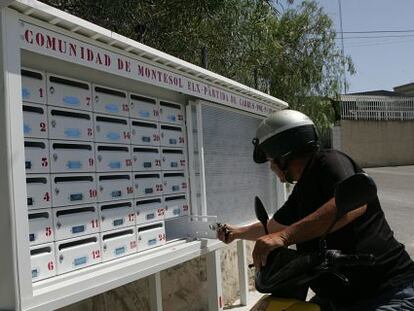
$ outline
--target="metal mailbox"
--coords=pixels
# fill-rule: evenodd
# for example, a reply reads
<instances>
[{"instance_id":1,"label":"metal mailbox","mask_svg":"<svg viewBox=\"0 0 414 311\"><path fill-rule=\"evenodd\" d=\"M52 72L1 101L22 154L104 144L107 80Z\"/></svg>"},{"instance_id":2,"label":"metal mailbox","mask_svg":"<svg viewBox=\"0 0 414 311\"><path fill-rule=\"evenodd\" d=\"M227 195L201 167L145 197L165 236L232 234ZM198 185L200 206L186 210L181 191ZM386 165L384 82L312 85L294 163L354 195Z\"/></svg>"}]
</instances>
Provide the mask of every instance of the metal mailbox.
<instances>
[{"instance_id":1,"label":"metal mailbox","mask_svg":"<svg viewBox=\"0 0 414 311\"><path fill-rule=\"evenodd\" d=\"M49 123L50 133L49 138L52 139L75 140L88 141L92 141L94 137L92 114L88 112L84 111L77 111L61 108L48 107L49 113Z\"/></svg>"},{"instance_id":2,"label":"metal mailbox","mask_svg":"<svg viewBox=\"0 0 414 311\"><path fill-rule=\"evenodd\" d=\"M136 215L136 224L142 224L155 221L159 221L164 220L165 209L162 204L162 197L156 197L154 198L142 199L134 200L134 204Z\"/></svg>"},{"instance_id":3,"label":"metal mailbox","mask_svg":"<svg viewBox=\"0 0 414 311\"><path fill-rule=\"evenodd\" d=\"M89 111L92 111L92 95L90 83L75 79L54 75L49 74L47 82L48 96L48 104L50 105L64 107Z\"/></svg>"},{"instance_id":4,"label":"metal mailbox","mask_svg":"<svg viewBox=\"0 0 414 311\"><path fill-rule=\"evenodd\" d=\"M44 209L40 210L29 211L28 215L29 223L29 241L30 245L36 245L45 243L52 242L54 238L53 225L53 221L51 211L51 209Z\"/></svg>"},{"instance_id":5,"label":"metal mailbox","mask_svg":"<svg viewBox=\"0 0 414 311\"><path fill-rule=\"evenodd\" d=\"M57 273L58 275L96 264L101 262L101 248L99 234L95 234L57 242L55 244L57 262Z\"/></svg>"},{"instance_id":6,"label":"metal mailbox","mask_svg":"<svg viewBox=\"0 0 414 311\"><path fill-rule=\"evenodd\" d=\"M137 252L137 242L136 227L130 227L108 232L101 234L102 240L101 239L102 247L102 260L107 261L122 257Z\"/></svg>"},{"instance_id":7,"label":"metal mailbox","mask_svg":"<svg viewBox=\"0 0 414 311\"><path fill-rule=\"evenodd\" d=\"M80 174L52 174L52 192L53 206L57 207L69 205L75 205L96 202L97 196L97 189L95 177L95 174L80 173Z\"/></svg>"},{"instance_id":8,"label":"metal mailbox","mask_svg":"<svg viewBox=\"0 0 414 311\"><path fill-rule=\"evenodd\" d=\"M160 143L160 139L159 124L152 122L142 122L144 121L131 120L131 144L138 145L143 145L158 146Z\"/></svg>"},{"instance_id":9,"label":"metal mailbox","mask_svg":"<svg viewBox=\"0 0 414 311\"><path fill-rule=\"evenodd\" d=\"M81 142L68 141L64 141L50 140L50 147L51 172L54 173L95 172L95 158L94 147L93 143Z\"/></svg>"},{"instance_id":10,"label":"metal mailbox","mask_svg":"<svg viewBox=\"0 0 414 311\"><path fill-rule=\"evenodd\" d=\"M95 114L95 141L97 142L125 144L130 144L130 133L129 120L126 118L118 118Z\"/></svg>"},{"instance_id":11,"label":"metal mailbox","mask_svg":"<svg viewBox=\"0 0 414 311\"><path fill-rule=\"evenodd\" d=\"M25 137L38 138L48 138L48 125L46 108L44 105L23 103L23 129Z\"/></svg>"},{"instance_id":12,"label":"metal mailbox","mask_svg":"<svg viewBox=\"0 0 414 311\"><path fill-rule=\"evenodd\" d=\"M101 202L116 200L129 199L133 198L134 190L132 183L132 178L131 174L127 173L103 173L101 174L97 174L98 194L98 201Z\"/></svg>"},{"instance_id":13,"label":"metal mailbox","mask_svg":"<svg viewBox=\"0 0 414 311\"><path fill-rule=\"evenodd\" d=\"M79 236L91 234L99 232L99 217L96 205L94 204L88 204L86 205L78 205L69 207L65 207L57 208L53 209L53 213L55 229L55 238L57 241L72 238Z\"/></svg>"},{"instance_id":14,"label":"metal mailbox","mask_svg":"<svg viewBox=\"0 0 414 311\"><path fill-rule=\"evenodd\" d=\"M116 201L118 202L104 203L98 204L99 214L100 212L101 227L101 231L107 231L125 227L135 225L135 213L133 209L131 201Z\"/></svg>"},{"instance_id":15,"label":"metal mailbox","mask_svg":"<svg viewBox=\"0 0 414 311\"><path fill-rule=\"evenodd\" d=\"M178 195L164 196L165 215L165 219L182 216L184 215L188 215L189 211L187 199L185 194L181 194L183 195Z\"/></svg>"},{"instance_id":16,"label":"metal mailbox","mask_svg":"<svg viewBox=\"0 0 414 311\"><path fill-rule=\"evenodd\" d=\"M163 173L163 176L164 194L178 193L187 191L187 181L184 172L170 172L166 173Z\"/></svg>"},{"instance_id":17,"label":"metal mailbox","mask_svg":"<svg viewBox=\"0 0 414 311\"><path fill-rule=\"evenodd\" d=\"M161 148L162 160L162 170L184 170L186 167L186 160L184 152L184 149Z\"/></svg>"},{"instance_id":18,"label":"metal mailbox","mask_svg":"<svg viewBox=\"0 0 414 311\"><path fill-rule=\"evenodd\" d=\"M139 197L148 196L161 195L163 192L163 183L161 177L161 173L144 173L134 174L134 186L135 190L134 195L136 198Z\"/></svg>"},{"instance_id":19,"label":"metal mailbox","mask_svg":"<svg viewBox=\"0 0 414 311\"><path fill-rule=\"evenodd\" d=\"M133 147L132 153L133 163L133 171L146 171L161 170L161 157L159 148L147 147Z\"/></svg>"},{"instance_id":20,"label":"metal mailbox","mask_svg":"<svg viewBox=\"0 0 414 311\"><path fill-rule=\"evenodd\" d=\"M134 94L130 94L130 117L139 119L148 120L158 121L159 117L159 108L155 99L153 99Z\"/></svg>"},{"instance_id":21,"label":"metal mailbox","mask_svg":"<svg viewBox=\"0 0 414 311\"><path fill-rule=\"evenodd\" d=\"M28 102L42 104L46 104L46 92L45 94L46 88L45 77L43 72L25 68L22 68L21 72L22 86L22 98L23 102Z\"/></svg>"},{"instance_id":22,"label":"metal mailbox","mask_svg":"<svg viewBox=\"0 0 414 311\"><path fill-rule=\"evenodd\" d=\"M25 169L27 174L34 173L50 173L49 148L49 144L48 140L44 139L45 140L39 139L25 139L24 143L25 157Z\"/></svg>"},{"instance_id":23,"label":"metal mailbox","mask_svg":"<svg viewBox=\"0 0 414 311\"><path fill-rule=\"evenodd\" d=\"M156 247L166 244L166 239L164 223L162 220L161 222L157 222L146 225L141 225L137 227L138 252L139 252Z\"/></svg>"},{"instance_id":24,"label":"metal mailbox","mask_svg":"<svg viewBox=\"0 0 414 311\"><path fill-rule=\"evenodd\" d=\"M183 109L182 105L174 103L167 102L165 101L161 101L160 104L160 122L164 122L182 125L184 122Z\"/></svg>"},{"instance_id":25,"label":"metal mailbox","mask_svg":"<svg viewBox=\"0 0 414 311\"><path fill-rule=\"evenodd\" d=\"M50 175L46 174L45 175L37 174L31 174L26 176L27 200L27 205L29 210L36 209L46 208L50 208L52 205L51 192Z\"/></svg>"},{"instance_id":26,"label":"metal mailbox","mask_svg":"<svg viewBox=\"0 0 414 311\"><path fill-rule=\"evenodd\" d=\"M129 116L129 109L128 100L126 92L119 90L114 89L101 86L93 85L94 95L94 111L96 112L122 116L127 117Z\"/></svg>"},{"instance_id":27,"label":"metal mailbox","mask_svg":"<svg viewBox=\"0 0 414 311\"><path fill-rule=\"evenodd\" d=\"M96 143L96 157L97 161L96 164L96 168L97 172L122 171L131 171L132 167L131 147L127 145L115 145Z\"/></svg>"},{"instance_id":28,"label":"metal mailbox","mask_svg":"<svg viewBox=\"0 0 414 311\"><path fill-rule=\"evenodd\" d=\"M165 125L161 125L161 146L178 147L184 147L185 140L184 137L184 132L182 127L167 125L163 124Z\"/></svg>"},{"instance_id":29,"label":"metal mailbox","mask_svg":"<svg viewBox=\"0 0 414 311\"><path fill-rule=\"evenodd\" d=\"M44 244L30 247L31 270L32 278L32 282L35 282L52 277L56 275L56 263L54 245L53 243Z\"/></svg>"}]
</instances>

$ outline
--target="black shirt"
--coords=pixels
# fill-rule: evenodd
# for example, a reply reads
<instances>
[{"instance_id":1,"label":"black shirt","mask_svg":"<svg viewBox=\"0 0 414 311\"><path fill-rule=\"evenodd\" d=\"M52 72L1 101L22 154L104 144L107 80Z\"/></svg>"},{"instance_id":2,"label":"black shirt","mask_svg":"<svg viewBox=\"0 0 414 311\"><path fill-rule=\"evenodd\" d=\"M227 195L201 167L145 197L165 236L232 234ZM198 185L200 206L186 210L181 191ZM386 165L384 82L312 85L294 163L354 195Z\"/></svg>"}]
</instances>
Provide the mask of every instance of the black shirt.
<instances>
[{"instance_id":1,"label":"black shirt","mask_svg":"<svg viewBox=\"0 0 414 311\"><path fill-rule=\"evenodd\" d=\"M349 302L374 296L381 290L396 287L414 279L414 264L405 250L404 246L396 240L386 220L378 198L369 204L365 213L357 219L335 232L328 235L327 240L328 249L337 249L349 254L373 254L376 258L376 264L372 267L360 267L344 268L340 271L350 280L349 285L345 286L338 278L331 276L325 276L311 286L317 295L340 301L345 301ZM290 225L300 220L315 211L334 196L334 190L339 182L357 172L362 171L351 158L341 152L333 150L324 150L316 153L308 162L300 178L286 202L274 215L275 220L284 225ZM298 251L310 252L319 250L319 238L301 243L296 244Z\"/></svg>"}]
</instances>

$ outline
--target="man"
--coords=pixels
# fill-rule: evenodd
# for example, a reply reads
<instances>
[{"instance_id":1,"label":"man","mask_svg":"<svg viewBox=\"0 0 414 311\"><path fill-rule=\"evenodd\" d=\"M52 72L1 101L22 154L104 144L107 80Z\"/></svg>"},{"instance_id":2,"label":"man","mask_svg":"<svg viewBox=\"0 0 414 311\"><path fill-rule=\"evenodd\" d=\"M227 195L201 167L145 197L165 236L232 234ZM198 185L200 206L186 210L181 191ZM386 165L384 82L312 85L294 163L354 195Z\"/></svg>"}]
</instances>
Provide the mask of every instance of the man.
<instances>
[{"instance_id":1,"label":"man","mask_svg":"<svg viewBox=\"0 0 414 311\"><path fill-rule=\"evenodd\" d=\"M228 244L235 239L244 239L256 241L253 253L254 266L258 269L266 264L268 253L277 248L296 245L298 251L313 252L318 250L320 238L335 220L336 212L334 193L337 183L362 170L346 154L333 150L320 150L314 123L305 115L295 110L284 110L272 114L260 124L253 142L255 146L253 158L256 163L270 162L270 168L282 182L296 183L288 199L268 223L269 234L266 236L261 222L245 227L226 226L227 232L220 230L217 237ZM323 276L311 285L318 302L327 302L339 310L414 310L414 264L405 250L403 245L396 241L377 199L348 213L337 221L327 237L327 246L331 249L338 249L347 254L373 254L377 260L375 266L353 267L340 270L349 280L349 286L345 286L339 279L333 276Z\"/></svg>"}]
</instances>

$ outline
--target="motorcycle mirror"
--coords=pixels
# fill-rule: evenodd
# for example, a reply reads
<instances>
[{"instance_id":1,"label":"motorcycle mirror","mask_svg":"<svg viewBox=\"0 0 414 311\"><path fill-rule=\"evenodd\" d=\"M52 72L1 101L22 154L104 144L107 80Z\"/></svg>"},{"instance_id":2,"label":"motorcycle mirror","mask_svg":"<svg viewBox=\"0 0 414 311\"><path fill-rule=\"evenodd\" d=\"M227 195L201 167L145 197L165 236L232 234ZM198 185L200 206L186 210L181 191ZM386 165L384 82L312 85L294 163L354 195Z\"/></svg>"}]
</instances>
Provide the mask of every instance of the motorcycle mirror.
<instances>
[{"instance_id":1,"label":"motorcycle mirror","mask_svg":"<svg viewBox=\"0 0 414 311\"><path fill-rule=\"evenodd\" d=\"M264 206L259 197L255 196L255 213L258 220L260 221L264 228L266 234L268 234L268 233L267 225L269 217L267 212Z\"/></svg>"},{"instance_id":2,"label":"motorcycle mirror","mask_svg":"<svg viewBox=\"0 0 414 311\"><path fill-rule=\"evenodd\" d=\"M339 183L335 191L335 198L337 210L337 220L343 216L347 213L364 205L370 202L376 198L377 194L377 188L375 183L372 178L368 175L364 173L358 173L351 176Z\"/></svg>"}]
</instances>

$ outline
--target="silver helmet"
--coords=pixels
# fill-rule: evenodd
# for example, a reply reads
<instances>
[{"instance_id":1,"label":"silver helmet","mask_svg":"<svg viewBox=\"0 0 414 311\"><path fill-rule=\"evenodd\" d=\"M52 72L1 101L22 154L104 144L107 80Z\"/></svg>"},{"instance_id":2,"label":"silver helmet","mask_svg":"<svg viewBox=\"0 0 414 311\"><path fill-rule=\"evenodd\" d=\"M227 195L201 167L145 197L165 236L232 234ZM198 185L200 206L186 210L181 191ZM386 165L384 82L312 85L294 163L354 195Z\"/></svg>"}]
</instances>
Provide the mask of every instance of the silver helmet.
<instances>
[{"instance_id":1,"label":"silver helmet","mask_svg":"<svg viewBox=\"0 0 414 311\"><path fill-rule=\"evenodd\" d=\"M261 122L256 131L256 136L253 140L254 148L253 158L256 163L263 163L270 159L274 159L280 163L284 163L294 155L301 153L318 150L319 146L318 137L315 126L311 119L301 112L287 109L275 112L271 114Z\"/></svg>"}]
</instances>

